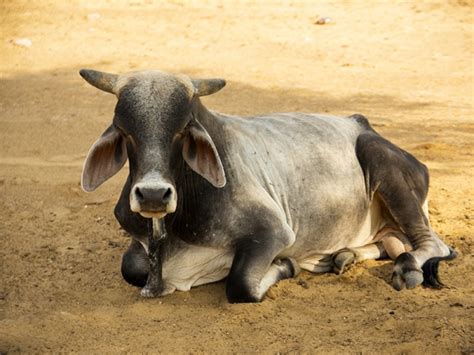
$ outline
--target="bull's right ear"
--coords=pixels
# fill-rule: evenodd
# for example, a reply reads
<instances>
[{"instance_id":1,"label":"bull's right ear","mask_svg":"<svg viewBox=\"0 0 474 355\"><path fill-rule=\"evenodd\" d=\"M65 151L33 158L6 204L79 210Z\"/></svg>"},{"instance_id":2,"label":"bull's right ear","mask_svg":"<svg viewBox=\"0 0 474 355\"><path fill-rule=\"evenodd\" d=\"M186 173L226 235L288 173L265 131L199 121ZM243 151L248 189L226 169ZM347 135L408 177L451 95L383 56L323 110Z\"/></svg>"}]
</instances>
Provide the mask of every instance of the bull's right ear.
<instances>
[{"instance_id":1,"label":"bull's right ear","mask_svg":"<svg viewBox=\"0 0 474 355\"><path fill-rule=\"evenodd\" d=\"M88 192L94 191L99 186L108 179L117 173L123 166L127 159L126 143L124 138L116 128L112 124L91 147L84 163L82 174L81 183L83 189Z\"/></svg>"}]
</instances>

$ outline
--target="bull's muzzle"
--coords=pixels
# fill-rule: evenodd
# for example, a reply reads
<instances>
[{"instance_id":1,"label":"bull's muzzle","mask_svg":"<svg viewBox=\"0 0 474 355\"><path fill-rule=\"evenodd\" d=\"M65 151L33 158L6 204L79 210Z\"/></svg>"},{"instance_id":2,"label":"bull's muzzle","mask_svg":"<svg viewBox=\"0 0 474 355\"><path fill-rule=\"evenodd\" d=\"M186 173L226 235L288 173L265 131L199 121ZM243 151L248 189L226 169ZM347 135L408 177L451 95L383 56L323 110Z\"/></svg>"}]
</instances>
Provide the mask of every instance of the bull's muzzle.
<instances>
[{"instance_id":1,"label":"bull's muzzle","mask_svg":"<svg viewBox=\"0 0 474 355\"><path fill-rule=\"evenodd\" d=\"M132 211L139 213L144 217L149 218L163 218L166 214L175 212L176 209L177 197L176 191L173 185L163 182L157 182L146 181L135 184L133 187L130 194L130 206Z\"/></svg>"}]
</instances>

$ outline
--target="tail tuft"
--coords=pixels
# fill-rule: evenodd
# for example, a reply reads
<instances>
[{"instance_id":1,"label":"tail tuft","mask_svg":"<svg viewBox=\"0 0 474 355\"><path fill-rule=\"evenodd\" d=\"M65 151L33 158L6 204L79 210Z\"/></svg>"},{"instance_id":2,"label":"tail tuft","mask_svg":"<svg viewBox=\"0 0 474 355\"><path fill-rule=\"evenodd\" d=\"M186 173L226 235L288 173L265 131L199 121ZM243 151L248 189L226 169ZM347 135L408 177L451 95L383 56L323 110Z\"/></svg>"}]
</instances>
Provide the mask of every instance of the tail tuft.
<instances>
[{"instance_id":1,"label":"tail tuft","mask_svg":"<svg viewBox=\"0 0 474 355\"><path fill-rule=\"evenodd\" d=\"M424 279L423 286L436 289L440 289L446 286L440 281L438 270L440 261L451 260L457 257L457 253L454 249L450 248L450 254L445 257L435 257L428 260L425 263L422 267Z\"/></svg>"}]
</instances>

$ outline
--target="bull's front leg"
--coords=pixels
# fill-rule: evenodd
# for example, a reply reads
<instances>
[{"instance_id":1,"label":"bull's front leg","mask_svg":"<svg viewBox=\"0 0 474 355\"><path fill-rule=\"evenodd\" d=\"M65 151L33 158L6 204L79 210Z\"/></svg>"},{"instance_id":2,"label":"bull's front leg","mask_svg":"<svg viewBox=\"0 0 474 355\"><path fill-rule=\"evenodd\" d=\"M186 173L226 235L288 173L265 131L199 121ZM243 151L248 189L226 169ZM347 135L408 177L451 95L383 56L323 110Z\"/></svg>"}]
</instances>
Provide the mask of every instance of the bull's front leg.
<instances>
[{"instance_id":1,"label":"bull's front leg","mask_svg":"<svg viewBox=\"0 0 474 355\"><path fill-rule=\"evenodd\" d=\"M149 253L148 252L150 266L146 285L141 291L141 295L148 298L160 296L160 295L164 294L164 285L162 277L162 244L167 235L164 222L164 218L158 219L152 218L149 223L148 237Z\"/></svg>"},{"instance_id":2,"label":"bull's front leg","mask_svg":"<svg viewBox=\"0 0 474 355\"><path fill-rule=\"evenodd\" d=\"M290 236L284 235L279 237L269 234L265 234L257 237L253 236L240 240L236 246L236 251L230 272L226 284L226 293L229 302L234 303L259 302L263 299L268 289L279 281L285 279L294 277L299 273L300 269L295 260L291 258L275 259L283 250L290 245L290 240L294 241L294 235Z\"/></svg>"}]
</instances>

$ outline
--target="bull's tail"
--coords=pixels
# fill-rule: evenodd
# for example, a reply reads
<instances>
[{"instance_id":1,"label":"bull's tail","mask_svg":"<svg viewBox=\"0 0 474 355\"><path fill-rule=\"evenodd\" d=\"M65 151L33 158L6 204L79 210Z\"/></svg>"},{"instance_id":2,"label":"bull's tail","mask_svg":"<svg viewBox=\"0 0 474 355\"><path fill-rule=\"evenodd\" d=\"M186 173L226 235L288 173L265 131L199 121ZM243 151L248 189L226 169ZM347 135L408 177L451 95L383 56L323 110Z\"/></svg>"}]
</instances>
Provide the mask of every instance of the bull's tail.
<instances>
[{"instance_id":1,"label":"bull's tail","mask_svg":"<svg viewBox=\"0 0 474 355\"><path fill-rule=\"evenodd\" d=\"M422 267L424 280L423 282L423 286L431 288L440 289L446 286L440 281L438 270L440 261L444 261L451 260L457 257L457 253L454 249L450 247L450 255L443 257L435 257L428 259Z\"/></svg>"}]
</instances>

